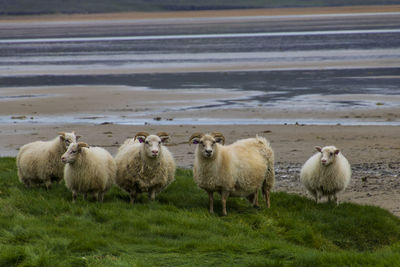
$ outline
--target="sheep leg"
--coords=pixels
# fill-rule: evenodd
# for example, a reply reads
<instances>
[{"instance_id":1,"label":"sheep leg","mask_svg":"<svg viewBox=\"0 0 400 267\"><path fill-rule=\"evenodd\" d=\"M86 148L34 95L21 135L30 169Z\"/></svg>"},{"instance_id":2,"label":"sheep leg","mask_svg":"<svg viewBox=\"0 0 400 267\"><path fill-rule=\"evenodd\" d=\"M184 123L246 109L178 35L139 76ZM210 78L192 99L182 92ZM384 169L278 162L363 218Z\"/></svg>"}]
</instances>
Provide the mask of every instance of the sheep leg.
<instances>
[{"instance_id":1,"label":"sheep leg","mask_svg":"<svg viewBox=\"0 0 400 267\"><path fill-rule=\"evenodd\" d=\"M77 193L74 191L72 193L72 202L75 203L77 197Z\"/></svg>"},{"instance_id":2,"label":"sheep leg","mask_svg":"<svg viewBox=\"0 0 400 267\"><path fill-rule=\"evenodd\" d=\"M227 215L226 206L226 201L229 196L229 192L223 191L221 195L222 209L222 215L225 216Z\"/></svg>"},{"instance_id":3,"label":"sheep leg","mask_svg":"<svg viewBox=\"0 0 400 267\"><path fill-rule=\"evenodd\" d=\"M317 204L321 199L322 197L322 192L318 190L316 190L315 199Z\"/></svg>"},{"instance_id":4,"label":"sheep leg","mask_svg":"<svg viewBox=\"0 0 400 267\"><path fill-rule=\"evenodd\" d=\"M270 188L266 187L268 186L263 186L263 194L265 198L266 203L266 207L269 208L270 208Z\"/></svg>"},{"instance_id":5,"label":"sheep leg","mask_svg":"<svg viewBox=\"0 0 400 267\"><path fill-rule=\"evenodd\" d=\"M334 193L333 198L337 206L339 205L339 201L336 194L335 195Z\"/></svg>"},{"instance_id":6,"label":"sheep leg","mask_svg":"<svg viewBox=\"0 0 400 267\"><path fill-rule=\"evenodd\" d=\"M133 206L136 196L136 190L134 190L130 192L130 204L132 204Z\"/></svg>"},{"instance_id":7,"label":"sheep leg","mask_svg":"<svg viewBox=\"0 0 400 267\"><path fill-rule=\"evenodd\" d=\"M45 183L46 189L48 192L51 188L51 179L50 181L46 181Z\"/></svg>"},{"instance_id":8,"label":"sheep leg","mask_svg":"<svg viewBox=\"0 0 400 267\"><path fill-rule=\"evenodd\" d=\"M251 204L254 208L259 208L258 198L257 194L259 193L257 192L255 193L254 193L248 196L247 198Z\"/></svg>"},{"instance_id":9,"label":"sheep leg","mask_svg":"<svg viewBox=\"0 0 400 267\"><path fill-rule=\"evenodd\" d=\"M97 201L103 203L104 199L104 192L99 192L98 195L97 199L99 200Z\"/></svg>"},{"instance_id":10,"label":"sheep leg","mask_svg":"<svg viewBox=\"0 0 400 267\"><path fill-rule=\"evenodd\" d=\"M155 197L156 195L155 190L156 192L155 188L151 188L153 189L150 189L149 194L149 198L151 201L155 201Z\"/></svg>"},{"instance_id":11,"label":"sheep leg","mask_svg":"<svg viewBox=\"0 0 400 267\"><path fill-rule=\"evenodd\" d=\"M209 211L212 215L214 213L213 208L213 199L214 201L213 197L213 193L215 192L210 192L209 190L208 194L209 198Z\"/></svg>"}]
</instances>

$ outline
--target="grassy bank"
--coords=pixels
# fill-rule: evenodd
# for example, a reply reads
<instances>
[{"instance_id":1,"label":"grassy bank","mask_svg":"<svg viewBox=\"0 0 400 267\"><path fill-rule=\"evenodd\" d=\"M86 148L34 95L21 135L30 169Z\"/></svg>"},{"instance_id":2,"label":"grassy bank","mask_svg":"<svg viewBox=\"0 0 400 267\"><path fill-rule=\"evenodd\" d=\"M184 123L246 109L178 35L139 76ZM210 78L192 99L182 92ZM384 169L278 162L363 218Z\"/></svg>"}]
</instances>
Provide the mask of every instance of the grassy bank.
<instances>
[{"instance_id":1,"label":"grassy bank","mask_svg":"<svg viewBox=\"0 0 400 267\"><path fill-rule=\"evenodd\" d=\"M192 0L155 0L151 1L143 0L116 0L112 1L106 0L87 0L83 1L77 0L71 0L67 1L61 0L38 0L34 1L28 0L16 0L12 1L8 0L1 3L0 15L26 15L49 14L72 14L77 13L81 14L92 13L124 12L131 11L173 11L206 10L237 9L260 8L304 7L348 6L357 5L377 5L398 4L398 0L311 0L307 1L289 0L272 1L250 0L233 0L229 1L223 0L204 0L200 1Z\"/></svg>"},{"instance_id":2,"label":"grassy bank","mask_svg":"<svg viewBox=\"0 0 400 267\"><path fill-rule=\"evenodd\" d=\"M227 265L260 266L271 265L324 266L343 265L382 266L400 266L400 220L383 209L346 203L337 207L326 204L317 205L310 200L294 195L283 193L272 193L272 208L267 211L263 205L261 210L251 209L245 200L231 198L228 202L228 217L207 214L207 194L195 187L189 170L178 170L176 180L155 202L150 202L143 196L133 208L128 203L128 195L116 188L107 194L103 204L78 200L75 204L71 204L71 195L63 184L56 185L50 192L40 189L27 190L18 182L14 158L1 158L0 163L0 266L165 266L196 265L204 266ZM217 199L216 212L222 211Z\"/></svg>"}]
</instances>

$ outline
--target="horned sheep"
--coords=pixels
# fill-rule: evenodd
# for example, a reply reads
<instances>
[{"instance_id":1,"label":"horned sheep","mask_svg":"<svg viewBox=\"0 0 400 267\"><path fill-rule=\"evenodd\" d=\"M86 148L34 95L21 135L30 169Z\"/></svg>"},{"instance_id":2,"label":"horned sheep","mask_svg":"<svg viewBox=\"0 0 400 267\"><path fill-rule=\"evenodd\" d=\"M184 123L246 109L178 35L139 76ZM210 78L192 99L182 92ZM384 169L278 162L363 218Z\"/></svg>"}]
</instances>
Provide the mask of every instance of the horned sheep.
<instances>
[{"instance_id":1,"label":"horned sheep","mask_svg":"<svg viewBox=\"0 0 400 267\"><path fill-rule=\"evenodd\" d=\"M156 135L151 135L146 132L138 132L134 139L139 142L133 141L127 144L125 142L124 148L119 150L115 158L117 166L117 175L116 184L129 193L131 204L134 204L137 194L148 191L149 199L154 200L157 194L165 188L174 180L176 165L172 154L163 144L169 140L169 135L163 132Z\"/></svg>"},{"instance_id":2,"label":"horned sheep","mask_svg":"<svg viewBox=\"0 0 400 267\"><path fill-rule=\"evenodd\" d=\"M19 152L16 159L17 170L20 181L27 187L44 184L48 190L50 189L52 182L59 182L63 177L64 164L59 159L71 143L75 143L81 137L73 132L60 132L57 137L49 141L38 141L26 144L20 148Z\"/></svg>"},{"instance_id":3,"label":"horned sheep","mask_svg":"<svg viewBox=\"0 0 400 267\"><path fill-rule=\"evenodd\" d=\"M301 181L306 188L313 196L317 203L323 196L327 196L329 201L334 200L338 204L337 194L345 190L349 183L351 178L351 168L348 161L336 146L327 146L322 148L318 146L314 147L318 152L309 158L302 167L300 174Z\"/></svg>"},{"instance_id":4,"label":"horned sheep","mask_svg":"<svg viewBox=\"0 0 400 267\"><path fill-rule=\"evenodd\" d=\"M195 160L193 170L193 176L195 181L198 186L208 192L209 200L209 211L213 214L213 206L214 192L220 193L222 197L222 214L227 216L226 205L226 201L229 196L246 197L254 207L258 207L258 190L262 187L262 192L265 198L267 207L270 208L270 191L274 184L275 179L274 164L274 153L269 143L265 138L257 136L253 138L239 140L230 145L224 145L225 141L225 137L220 133L202 134L204 133L195 133L190 138L189 142L197 145L195 152Z\"/></svg>"},{"instance_id":5,"label":"horned sheep","mask_svg":"<svg viewBox=\"0 0 400 267\"><path fill-rule=\"evenodd\" d=\"M62 162L65 163L64 176L66 187L73 192L72 193L73 203L76 199L78 194L83 194L85 200L88 193L92 194L99 202L103 202L105 193L110 189L115 182L116 170L116 165L114 159L108 151L100 147L89 147L89 145L85 143L80 142L71 144L68 149L61 158Z\"/></svg>"}]
</instances>

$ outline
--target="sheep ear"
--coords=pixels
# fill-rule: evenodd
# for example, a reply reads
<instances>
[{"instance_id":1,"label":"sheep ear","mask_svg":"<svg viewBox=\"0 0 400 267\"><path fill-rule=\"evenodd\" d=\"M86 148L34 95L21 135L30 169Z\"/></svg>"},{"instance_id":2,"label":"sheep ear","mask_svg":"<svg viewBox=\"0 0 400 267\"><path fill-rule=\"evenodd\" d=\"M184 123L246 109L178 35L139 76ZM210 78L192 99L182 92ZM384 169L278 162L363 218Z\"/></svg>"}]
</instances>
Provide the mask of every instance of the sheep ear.
<instances>
[{"instance_id":1,"label":"sheep ear","mask_svg":"<svg viewBox=\"0 0 400 267\"><path fill-rule=\"evenodd\" d=\"M317 149L318 152L322 152L322 148L319 146L316 146L314 147L316 151Z\"/></svg>"},{"instance_id":2,"label":"sheep ear","mask_svg":"<svg viewBox=\"0 0 400 267\"><path fill-rule=\"evenodd\" d=\"M86 147L88 148L90 146L88 144L83 142L79 142L78 145L79 148Z\"/></svg>"},{"instance_id":3,"label":"sheep ear","mask_svg":"<svg viewBox=\"0 0 400 267\"><path fill-rule=\"evenodd\" d=\"M83 136L80 135L76 135L76 140L77 140Z\"/></svg>"},{"instance_id":4,"label":"sheep ear","mask_svg":"<svg viewBox=\"0 0 400 267\"><path fill-rule=\"evenodd\" d=\"M145 136L136 136L136 138L135 136L136 140L140 141L138 142L140 143L144 143L146 138Z\"/></svg>"},{"instance_id":5,"label":"sheep ear","mask_svg":"<svg viewBox=\"0 0 400 267\"><path fill-rule=\"evenodd\" d=\"M137 140L141 143L143 143L147 137L148 135L149 137L149 133L145 132L138 132L135 137L134 140Z\"/></svg>"},{"instance_id":6,"label":"sheep ear","mask_svg":"<svg viewBox=\"0 0 400 267\"><path fill-rule=\"evenodd\" d=\"M65 139L65 132L58 132L58 134L61 140L64 141Z\"/></svg>"},{"instance_id":7,"label":"sheep ear","mask_svg":"<svg viewBox=\"0 0 400 267\"><path fill-rule=\"evenodd\" d=\"M203 135L203 133L193 133L189 140L190 145L191 144L197 144L199 143L201 138Z\"/></svg>"},{"instance_id":8,"label":"sheep ear","mask_svg":"<svg viewBox=\"0 0 400 267\"><path fill-rule=\"evenodd\" d=\"M159 136L162 142L163 143L167 143L169 140L169 135L165 132L160 132L156 135Z\"/></svg>"},{"instance_id":9,"label":"sheep ear","mask_svg":"<svg viewBox=\"0 0 400 267\"><path fill-rule=\"evenodd\" d=\"M337 149L334 151L335 155L338 155L340 151L341 150Z\"/></svg>"},{"instance_id":10,"label":"sheep ear","mask_svg":"<svg viewBox=\"0 0 400 267\"><path fill-rule=\"evenodd\" d=\"M217 143L218 143L222 145L224 145L225 141L225 138L223 134L218 132L214 132L213 134L212 132L212 135Z\"/></svg>"}]
</instances>

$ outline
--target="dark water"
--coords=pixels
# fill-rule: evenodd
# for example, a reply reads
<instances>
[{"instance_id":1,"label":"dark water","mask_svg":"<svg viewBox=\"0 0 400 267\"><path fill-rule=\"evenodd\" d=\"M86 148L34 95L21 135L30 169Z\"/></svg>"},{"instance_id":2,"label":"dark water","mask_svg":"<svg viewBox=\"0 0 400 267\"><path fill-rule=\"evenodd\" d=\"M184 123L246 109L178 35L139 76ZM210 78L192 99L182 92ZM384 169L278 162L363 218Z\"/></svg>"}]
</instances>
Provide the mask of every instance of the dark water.
<instances>
[{"instance_id":1,"label":"dark water","mask_svg":"<svg viewBox=\"0 0 400 267\"><path fill-rule=\"evenodd\" d=\"M148 74L104 75L49 75L26 77L0 77L0 84L5 87L38 86L83 85L120 85L172 90L179 89L195 90L199 88L217 88L250 91L260 91L268 94L255 96L254 100L264 103L274 102L278 100L283 100L303 95L320 95L367 94L400 95L400 68L377 68L375 69L352 69L330 70L303 70L281 71L214 72L192 73ZM352 106L358 104L352 101L343 100L339 104Z\"/></svg>"}]
</instances>

